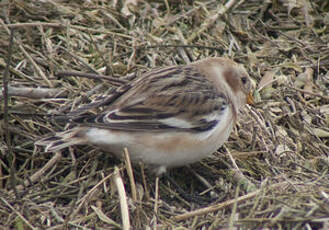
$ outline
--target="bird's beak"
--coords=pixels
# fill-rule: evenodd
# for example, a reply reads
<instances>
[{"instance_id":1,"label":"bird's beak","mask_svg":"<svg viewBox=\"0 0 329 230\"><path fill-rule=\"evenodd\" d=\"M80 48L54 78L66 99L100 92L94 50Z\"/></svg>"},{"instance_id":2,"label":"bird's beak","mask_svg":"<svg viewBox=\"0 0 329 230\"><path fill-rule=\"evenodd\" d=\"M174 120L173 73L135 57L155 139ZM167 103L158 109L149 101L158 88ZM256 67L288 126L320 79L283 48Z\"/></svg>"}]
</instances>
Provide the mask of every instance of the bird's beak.
<instances>
[{"instance_id":1,"label":"bird's beak","mask_svg":"<svg viewBox=\"0 0 329 230\"><path fill-rule=\"evenodd\" d=\"M247 104L253 105L254 103L254 101L253 97L252 92L249 92L247 96Z\"/></svg>"}]
</instances>

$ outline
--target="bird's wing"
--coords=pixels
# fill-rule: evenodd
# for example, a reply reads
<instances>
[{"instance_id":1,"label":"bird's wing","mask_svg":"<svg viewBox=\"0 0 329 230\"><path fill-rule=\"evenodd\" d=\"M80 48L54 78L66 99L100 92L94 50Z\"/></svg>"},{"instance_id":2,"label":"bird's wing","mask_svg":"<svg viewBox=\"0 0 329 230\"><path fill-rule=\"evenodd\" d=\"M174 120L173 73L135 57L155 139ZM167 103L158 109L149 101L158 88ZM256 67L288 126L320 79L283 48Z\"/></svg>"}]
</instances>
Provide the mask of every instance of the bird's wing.
<instances>
[{"instance_id":1,"label":"bird's wing","mask_svg":"<svg viewBox=\"0 0 329 230\"><path fill-rule=\"evenodd\" d=\"M126 90L118 89L119 93L115 101L109 104L99 102L102 112L97 114L81 113L77 116L73 117L72 121L81 125L106 129L111 129L133 131L147 131L151 132L164 130L177 131L191 130L192 131L206 131L211 129L219 122L224 111L229 108L228 98L214 87L212 82L208 81L203 75L194 68L190 66L175 66L156 70L146 73L139 78L124 86ZM104 98L105 102L108 99Z\"/></svg>"}]
</instances>

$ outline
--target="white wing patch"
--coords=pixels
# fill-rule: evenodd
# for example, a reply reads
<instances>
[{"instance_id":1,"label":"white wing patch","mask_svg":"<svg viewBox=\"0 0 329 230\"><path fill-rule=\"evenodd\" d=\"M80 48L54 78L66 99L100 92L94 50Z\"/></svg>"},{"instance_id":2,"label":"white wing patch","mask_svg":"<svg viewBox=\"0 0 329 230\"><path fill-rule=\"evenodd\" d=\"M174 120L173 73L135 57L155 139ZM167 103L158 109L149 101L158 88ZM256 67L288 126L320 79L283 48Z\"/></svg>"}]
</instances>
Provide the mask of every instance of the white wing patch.
<instances>
[{"instance_id":1,"label":"white wing patch","mask_svg":"<svg viewBox=\"0 0 329 230\"><path fill-rule=\"evenodd\" d=\"M213 113L206 118L207 121L212 120L218 120L218 123L215 128L210 130L206 132L202 132L199 134L200 139L204 140L215 134L216 135L220 135L218 134L225 136L225 142L228 137L228 136L231 131L233 124L232 113L230 108L229 107L220 113ZM228 133L228 135L226 134L223 133ZM228 132L226 131L229 130Z\"/></svg>"},{"instance_id":2,"label":"white wing patch","mask_svg":"<svg viewBox=\"0 0 329 230\"><path fill-rule=\"evenodd\" d=\"M163 123L169 126L180 128L193 128L193 125L189 122L185 120L173 117L170 118L162 119L161 118L161 123Z\"/></svg>"},{"instance_id":3,"label":"white wing patch","mask_svg":"<svg viewBox=\"0 0 329 230\"><path fill-rule=\"evenodd\" d=\"M128 142L130 137L129 133L125 135L117 132L115 133L110 130L101 129L97 128L91 128L86 132L86 136L90 143L97 145L108 145L113 144L120 143L124 141Z\"/></svg>"}]
</instances>

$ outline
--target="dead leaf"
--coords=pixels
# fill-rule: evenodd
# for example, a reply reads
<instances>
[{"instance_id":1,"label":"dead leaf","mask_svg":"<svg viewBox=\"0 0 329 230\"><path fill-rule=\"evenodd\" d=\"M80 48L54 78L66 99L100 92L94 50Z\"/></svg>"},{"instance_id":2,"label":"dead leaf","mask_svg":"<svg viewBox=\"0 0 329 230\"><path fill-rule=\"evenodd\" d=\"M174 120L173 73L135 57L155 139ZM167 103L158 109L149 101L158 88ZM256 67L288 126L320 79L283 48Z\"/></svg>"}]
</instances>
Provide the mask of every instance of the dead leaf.
<instances>
[{"instance_id":1,"label":"dead leaf","mask_svg":"<svg viewBox=\"0 0 329 230\"><path fill-rule=\"evenodd\" d=\"M296 79L294 83L294 86L297 88L303 89L308 92L312 93L313 91L314 86L313 79L313 74L314 72L312 68L306 68L304 72L299 74ZM312 96L308 94L305 94L303 95L305 99L308 99Z\"/></svg>"},{"instance_id":2,"label":"dead leaf","mask_svg":"<svg viewBox=\"0 0 329 230\"><path fill-rule=\"evenodd\" d=\"M128 16L134 15L133 14L133 12L132 14L130 10L132 9L129 7L136 7L138 3L139 2L142 0L124 0L123 3L123 8L121 9L121 13L123 13L123 15Z\"/></svg>"},{"instance_id":3,"label":"dead leaf","mask_svg":"<svg viewBox=\"0 0 329 230\"><path fill-rule=\"evenodd\" d=\"M264 75L258 85L258 89L259 91L266 87L267 87L271 86L274 81L274 77L276 74L277 70L269 70L271 71L266 71Z\"/></svg>"}]
</instances>

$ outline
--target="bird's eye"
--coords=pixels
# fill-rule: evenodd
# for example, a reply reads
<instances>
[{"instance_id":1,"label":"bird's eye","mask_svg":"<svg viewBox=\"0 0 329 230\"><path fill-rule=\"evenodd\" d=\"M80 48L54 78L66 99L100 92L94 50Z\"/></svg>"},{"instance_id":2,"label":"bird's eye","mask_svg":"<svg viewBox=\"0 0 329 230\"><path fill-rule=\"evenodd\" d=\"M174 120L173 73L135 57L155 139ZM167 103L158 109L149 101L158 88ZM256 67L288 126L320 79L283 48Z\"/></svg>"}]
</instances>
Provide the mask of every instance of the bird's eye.
<instances>
[{"instance_id":1,"label":"bird's eye","mask_svg":"<svg viewBox=\"0 0 329 230\"><path fill-rule=\"evenodd\" d=\"M245 76L241 78L242 83L245 84L247 83L247 76L246 78Z\"/></svg>"}]
</instances>

